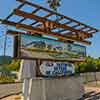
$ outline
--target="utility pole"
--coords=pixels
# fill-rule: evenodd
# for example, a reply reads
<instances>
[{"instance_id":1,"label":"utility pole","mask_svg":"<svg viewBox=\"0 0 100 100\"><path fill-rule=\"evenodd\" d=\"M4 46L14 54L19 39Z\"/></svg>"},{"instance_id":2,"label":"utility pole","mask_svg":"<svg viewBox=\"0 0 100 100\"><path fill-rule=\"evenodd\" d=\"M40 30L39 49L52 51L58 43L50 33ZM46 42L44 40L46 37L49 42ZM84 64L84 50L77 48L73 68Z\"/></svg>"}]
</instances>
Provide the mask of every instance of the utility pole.
<instances>
[{"instance_id":1,"label":"utility pole","mask_svg":"<svg viewBox=\"0 0 100 100\"><path fill-rule=\"evenodd\" d=\"M7 36L5 32L4 39L4 58L6 55L6 48L7 42L6 44Z\"/></svg>"},{"instance_id":2,"label":"utility pole","mask_svg":"<svg viewBox=\"0 0 100 100\"><path fill-rule=\"evenodd\" d=\"M7 30L7 26L5 26L4 37L4 55L3 53L4 59L4 65L6 62L6 52L7 40L7 36L6 32Z\"/></svg>"}]
</instances>

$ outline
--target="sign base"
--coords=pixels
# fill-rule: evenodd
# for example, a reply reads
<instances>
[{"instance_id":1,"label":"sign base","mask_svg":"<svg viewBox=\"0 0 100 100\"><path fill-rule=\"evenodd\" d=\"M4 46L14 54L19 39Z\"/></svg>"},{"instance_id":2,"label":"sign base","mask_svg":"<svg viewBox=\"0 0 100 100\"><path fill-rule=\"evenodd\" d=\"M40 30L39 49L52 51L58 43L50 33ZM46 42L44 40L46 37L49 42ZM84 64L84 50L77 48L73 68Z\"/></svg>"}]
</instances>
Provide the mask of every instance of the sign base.
<instances>
[{"instance_id":1,"label":"sign base","mask_svg":"<svg viewBox=\"0 0 100 100\"><path fill-rule=\"evenodd\" d=\"M82 82L79 77L72 77L68 78L54 79L32 79L32 83L30 89L31 87L30 91L31 89L30 94L30 100L76 100L82 97L84 93L83 83Z\"/></svg>"}]
</instances>

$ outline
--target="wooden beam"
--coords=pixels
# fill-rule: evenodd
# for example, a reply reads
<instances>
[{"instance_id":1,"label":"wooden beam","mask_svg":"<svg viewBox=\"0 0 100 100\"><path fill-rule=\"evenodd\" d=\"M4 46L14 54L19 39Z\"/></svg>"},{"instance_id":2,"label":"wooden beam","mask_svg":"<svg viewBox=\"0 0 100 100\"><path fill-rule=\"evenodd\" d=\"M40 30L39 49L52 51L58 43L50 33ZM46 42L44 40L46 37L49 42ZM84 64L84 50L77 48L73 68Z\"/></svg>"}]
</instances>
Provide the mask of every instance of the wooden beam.
<instances>
[{"instance_id":1,"label":"wooden beam","mask_svg":"<svg viewBox=\"0 0 100 100\"><path fill-rule=\"evenodd\" d=\"M16 58L20 59L33 60L38 60L39 59L43 61L49 61L60 62L58 61L63 62L67 62L65 61L73 63L78 62L82 62L86 61L85 58L74 58L62 59L62 60L58 58L54 59L56 58L52 59L54 58L48 59L36 58L32 58L22 57L18 57Z\"/></svg>"},{"instance_id":2,"label":"wooden beam","mask_svg":"<svg viewBox=\"0 0 100 100\"><path fill-rule=\"evenodd\" d=\"M66 37L63 35L61 35L55 32L49 32L49 33L46 31L42 30L38 28L32 28L31 26L25 25L17 25L17 28L22 29L24 29L32 32L32 34L35 30L36 31L40 34L43 35L47 35L55 37L61 40L65 40L65 41L69 40L71 41L75 41L88 45L92 44L91 43L91 42L83 40L78 40L80 39L69 37L71 36L66 36Z\"/></svg>"},{"instance_id":3,"label":"wooden beam","mask_svg":"<svg viewBox=\"0 0 100 100\"><path fill-rule=\"evenodd\" d=\"M20 34L28 34L27 32L24 32L12 30L8 30L7 33L7 34L15 36L18 36ZM57 41L65 43L75 43L72 41L68 41L70 40L66 41L60 39L56 39L46 38L46 39L50 40ZM35 33L31 34L30 32L29 35L35 36L33 35L37 36L41 34ZM44 38L46 37L42 37Z\"/></svg>"},{"instance_id":4,"label":"wooden beam","mask_svg":"<svg viewBox=\"0 0 100 100\"><path fill-rule=\"evenodd\" d=\"M82 42L82 40L78 40L76 37L76 39L71 37L67 37L66 35L66 37L55 32L48 32L44 30L42 30L38 28L34 28L30 26L26 25L20 25L22 24L18 25L18 23L16 26L17 28L27 30L32 32L32 34L35 30L36 31L40 34L43 35L47 35L55 37L59 39L66 40L67 41L68 40L80 42L86 44L90 45L91 43L83 40Z\"/></svg>"},{"instance_id":5,"label":"wooden beam","mask_svg":"<svg viewBox=\"0 0 100 100\"><path fill-rule=\"evenodd\" d=\"M31 14L33 14L40 10L38 7L36 10L35 8L34 12L33 10ZM23 22L26 18L24 18L17 23L19 23Z\"/></svg>"},{"instance_id":6,"label":"wooden beam","mask_svg":"<svg viewBox=\"0 0 100 100\"><path fill-rule=\"evenodd\" d=\"M18 36L19 34L29 34L27 32L24 32L12 30L8 30L7 33L8 34L15 36ZM73 43L72 41L67 41L56 39L47 38L49 39L47 40L59 41L59 42L70 43L68 42ZM37 36L38 33L33 33L32 35L30 32L29 35L35 36L33 35ZM44 36L43 38L45 38Z\"/></svg>"},{"instance_id":7,"label":"wooden beam","mask_svg":"<svg viewBox=\"0 0 100 100\"><path fill-rule=\"evenodd\" d=\"M19 41L20 41L18 36L14 36L14 48L13 46L14 50L13 55L14 58L18 57L19 47Z\"/></svg>"},{"instance_id":8,"label":"wooden beam","mask_svg":"<svg viewBox=\"0 0 100 100\"><path fill-rule=\"evenodd\" d=\"M17 23L9 21L3 20L2 19L2 24L11 25L9 26L14 26L19 29L24 29L24 30L32 32L32 33L36 33L36 32L42 35L46 35L55 37L59 39L60 40L69 41L67 40L72 41L73 41L82 43L86 45L91 45L91 42L83 40L77 39L78 38L73 38L69 36L65 36L55 32L48 32L44 30L42 30L38 28L34 28L31 26Z\"/></svg>"},{"instance_id":9,"label":"wooden beam","mask_svg":"<svg viewBox=\"0 0 100 100\"><path fill-rule=\"evenodd\" d=\"M92 36L92 35L79 30L73 28L64 24L57 23L57 22L46 19L45 18L34 15L33 15L29 13L27 13L18 9L15 9L14 12L14 14L22 17L31 19L36 20L43 23L47 23L51 26L55 26L59 28L63 28L67 30L69 30L73 32L76 32L80 34L80 36L83 35L87 36L87 38L93 37Z\"/></svg>"}]
</instances>

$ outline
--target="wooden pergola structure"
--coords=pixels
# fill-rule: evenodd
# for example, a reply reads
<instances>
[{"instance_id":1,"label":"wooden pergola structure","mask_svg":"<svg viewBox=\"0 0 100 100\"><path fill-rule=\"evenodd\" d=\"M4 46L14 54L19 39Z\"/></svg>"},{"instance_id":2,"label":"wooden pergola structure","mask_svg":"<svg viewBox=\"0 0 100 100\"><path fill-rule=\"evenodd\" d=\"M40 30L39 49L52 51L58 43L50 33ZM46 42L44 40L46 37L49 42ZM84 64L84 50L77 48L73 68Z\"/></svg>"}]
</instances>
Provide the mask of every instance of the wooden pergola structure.
<instances>
[{"instance_id":1,"label":"wooden pergola structure","mask_svg":"<svg viewBox=\"0 0 100 100\"><path fill-rule=\"evenodd\" d=\"M92 43L89 41L87 41L87 39L92 37L93 35L94 34L99 31L98 29L94 28L77 21L73 19L58 13L52 11L41 6L35 4L26 0L17 0L15 1L19 2L19 6L15 9L13 11L9 16L4 19L0 19L1 23L7 25L16 27L17 29L21 29L27 31L25 32L30 32L31 35L37 34L44 35L52 36L56 38L60 41L67 42L72 42L70 43L77 42L87 45L89 45ZM12 33L16 33L16 31L12 31ZM28 10L29 9L31 10Z\"/></svg>"}]
</instances>

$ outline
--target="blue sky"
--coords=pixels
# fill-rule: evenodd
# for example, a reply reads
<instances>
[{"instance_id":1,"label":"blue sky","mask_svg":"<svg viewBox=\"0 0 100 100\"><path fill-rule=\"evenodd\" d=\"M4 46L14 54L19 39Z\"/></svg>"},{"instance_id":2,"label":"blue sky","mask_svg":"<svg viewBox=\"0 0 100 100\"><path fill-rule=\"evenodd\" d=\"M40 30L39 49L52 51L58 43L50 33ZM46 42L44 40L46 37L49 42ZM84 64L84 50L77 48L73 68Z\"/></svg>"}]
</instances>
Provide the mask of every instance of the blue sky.
<instances>
[{"instance_id":1,"label":"blue sky","mask_svg":"<svg viewBox=\"0 0 100 100\"><path fill-rule=\"evenodd\" d=\"M75 19L79 21L89 25L98 28L96 29L100 29L100 0L62 0L62 4L60 8L59 7L59 12L65 15ZM94 57L100 57L100 43L99 45L100 41L100 32L96 34L95 34L93 38L89 40L93 41L92 42L92 45L87 47L87 54ZM0 0L0 18L5 18L13 9L16 5L16 0ZM1 47L3 47L3 43L4 37L3 35L6 28L4 26L0 25L0 54L1 56L3 53L3 49ZM10 35L7 40L10 43L8 44L7 45L7 50L6 54L9 55L11 55L12 49L11 47L12 43L12 38ZM47 0L32 0L34 1L33 2L47 7L46 3L44 2ZM33 1L31 0L29 0L31 1Z\"/></svg>"}]
</instances>

